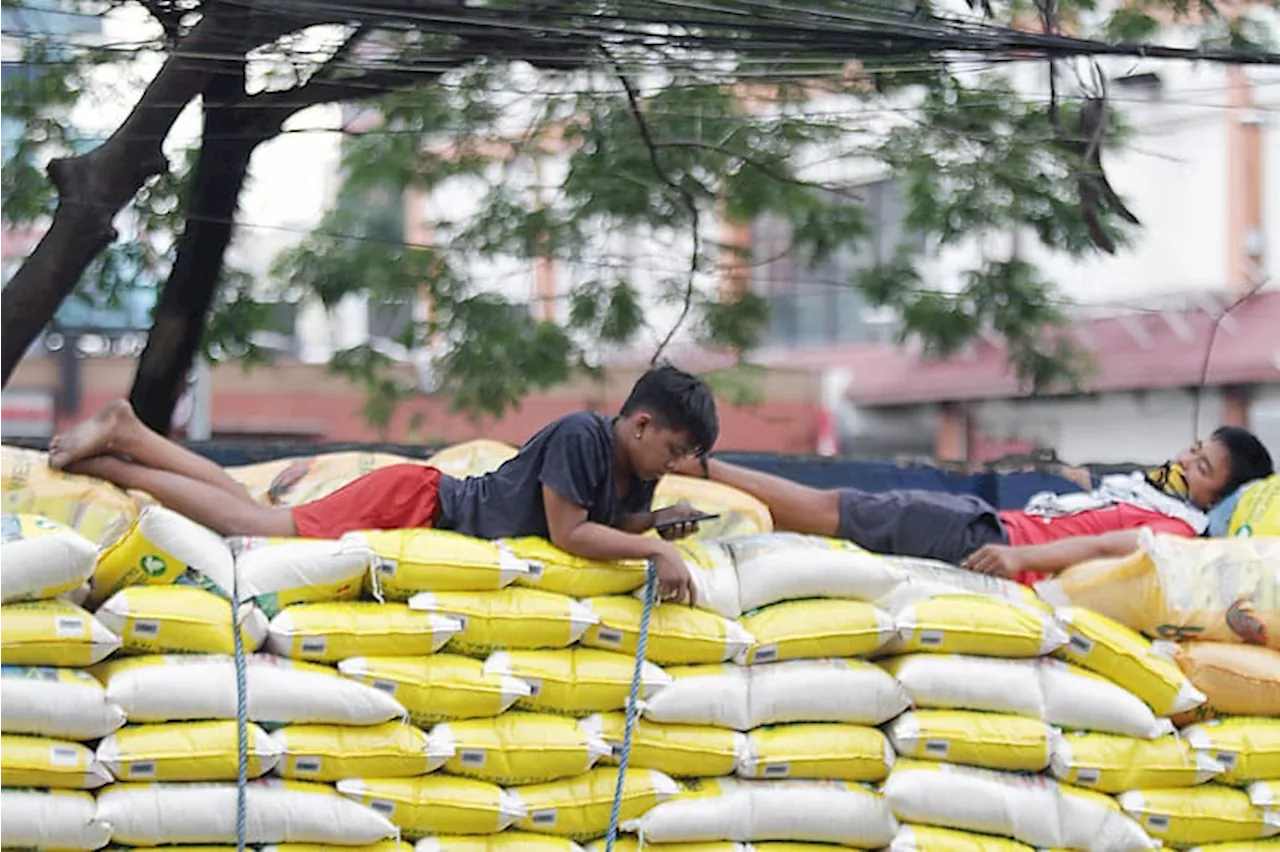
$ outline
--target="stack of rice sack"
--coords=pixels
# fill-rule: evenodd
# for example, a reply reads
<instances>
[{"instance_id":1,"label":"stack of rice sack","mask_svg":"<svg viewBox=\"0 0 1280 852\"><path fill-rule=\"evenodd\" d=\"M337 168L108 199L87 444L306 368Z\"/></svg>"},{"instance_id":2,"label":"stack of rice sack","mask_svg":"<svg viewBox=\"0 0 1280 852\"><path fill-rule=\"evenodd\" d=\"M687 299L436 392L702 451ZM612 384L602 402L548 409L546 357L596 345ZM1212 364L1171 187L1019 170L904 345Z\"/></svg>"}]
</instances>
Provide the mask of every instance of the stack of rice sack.
<instances>
[{"instance_id":1,"label":"stack of rice sack","mask_svg":"<svg viewBox=\"0 0 1280 852\"><path fill-rule=\"evenodd\" d=\"M1180 801L1143 790L1123 792L1118 801L1129 811L1144 818L1149 831L1171 845L1208 838L1177 819L1193 809L1218 819L1205 822L1204 835L1241 840L1280 833L1280 801L1275 794L1280 772L1280 537L1243 537L1193 540L1144 534L1138 551L1128 557L1082 564L1037 587L1047 601L1101 612L1156 641L1154 653L1173 660L1205 700L1174 715L1181 740L1222 767L1212 782L1187 793ZM1242 509L1265 516L1267 507L1242 502ZM1274 489L1275 482L1253 485Z\"/></svg>"},{"instance_id":2,"label":"stack of rice sack","mask_svg":"<svg viewBox=\"0 0 1280 852\"><path fill-rule=\"evenodd\" d=\"M675 682L646 702L644 725L705 725L746 735L732 780L705 781L631 825L650 843L759 843L788 840L910 850L1066 848L1116 850L1257 841L1280 831L1268 784L1243 787L1275 777L1277 722L1269 719L1235 719L1216 729L1192 728L1177 734L1170 717L1196 708L1205 698L1161 649L1111 619L1081 608L1050 609L1025 587L915 560L877 558L849 546L805 537L772 535L724 542L738 586L739 624L753 639L736 666L667 667ZM834 727L879 723L898 756L896 763L879 758L868 740L858 752ZM702 602L731 618L730 579L697 577ZM837 781L864 806L829 799L809 814L802 803L820 788L830 797ZM639 761L680 777L669 746ZM880 797L853 783L884 777ZM765 743L789 739L783 751L767 753ZM895 821L877 823L876 801ZM767 686L794 677L778 694ZM832 824L840 813L858 826ZM892 674L893 681L852 680Z\"/></svg>"},{"instance_id":3,"label":"stack of rice sack","mask_svg":"<svg viewBox=\"0 0 1280 852\"><path fill-rule=\"evenodd\" d=\"M123 711L108 699L101 684L85 669L121 646L118 637L64 595L77 592L92 575L98 550L94 543L68 527L41 515L7 514L0 517L0 645L0 784L0 822L5 846L45 846L92 849L106 844L110 834L95 818L95 801L91 791L113 780L94 755L91 742L108 735L125 723Z\"/></svg>"}]
</instances>

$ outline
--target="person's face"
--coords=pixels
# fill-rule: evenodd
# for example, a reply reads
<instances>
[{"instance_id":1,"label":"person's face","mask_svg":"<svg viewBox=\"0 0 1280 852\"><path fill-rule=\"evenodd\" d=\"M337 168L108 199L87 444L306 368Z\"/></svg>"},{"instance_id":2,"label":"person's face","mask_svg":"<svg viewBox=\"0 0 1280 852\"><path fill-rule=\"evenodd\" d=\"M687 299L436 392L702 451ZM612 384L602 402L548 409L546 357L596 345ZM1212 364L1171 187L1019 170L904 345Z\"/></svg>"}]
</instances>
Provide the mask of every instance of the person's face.
<instances>
[{"instance_id":1,"label":"person's face","mask_svg":"<svg viewBox=\"0 0 1280 852\"><path fill-rule=\"evenodd\" d=\"M1225 446L1216 441L1210 439L1197 443L1177 456L1176 461L1183 467L1191 502L1203 509L1209 508L1226 496L1223 492L1232 475L1230 455Z\"/></svg>"},{"instance_id":2,"label":"person's face","mask_svg":"<svg viewBox=\"0 0 1280 852\"><path fill-rule=\"evenodd\" d=\"M652 480L674 471L681 463L699 451L686 431L668 428L662 425L650 415L642 412L635 417L633 433L627 437L633 439L629 441L629 454L633 470L640 479Z\"/></svg>"}]
</instances>

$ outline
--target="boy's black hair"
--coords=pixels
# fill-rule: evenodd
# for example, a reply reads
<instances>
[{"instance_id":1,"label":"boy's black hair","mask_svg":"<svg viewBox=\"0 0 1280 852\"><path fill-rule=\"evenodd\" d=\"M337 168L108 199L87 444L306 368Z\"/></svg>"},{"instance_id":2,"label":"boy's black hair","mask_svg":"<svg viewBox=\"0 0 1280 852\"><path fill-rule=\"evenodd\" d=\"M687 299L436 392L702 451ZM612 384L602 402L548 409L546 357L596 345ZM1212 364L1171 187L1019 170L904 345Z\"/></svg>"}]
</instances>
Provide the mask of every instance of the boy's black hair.
<instances>
[{"instance_id":1,"label":"boy's black hair","mask_svg":"<svg viewBox=\"0 0 1280 852\"><path fill-rule=\"evenodd\" d=\"M1221 496L1226 497L1230 495L1240 486L1251 481L1269 476L1274 472L1273 459L1264 445L1252 432L1238 426L1221 426L1212 433L1211 439L1225 447L1231 460L1231 474Z\"/></svg>"},{"instance_id":2,"label":"boy's black hair","mask_svg":"<svg viewBox=\"0 0 1280 852\"><path fill-rule=\"evenodd\" d=\"M708 385L698 377L667 364L650 369L635 383L621 410L623 417L642 409L651 414L665 427L687 432L695 445L694 450L701 454L710 451L718 438L719 424L714 396Z\"/></svg>"}]
</instances>

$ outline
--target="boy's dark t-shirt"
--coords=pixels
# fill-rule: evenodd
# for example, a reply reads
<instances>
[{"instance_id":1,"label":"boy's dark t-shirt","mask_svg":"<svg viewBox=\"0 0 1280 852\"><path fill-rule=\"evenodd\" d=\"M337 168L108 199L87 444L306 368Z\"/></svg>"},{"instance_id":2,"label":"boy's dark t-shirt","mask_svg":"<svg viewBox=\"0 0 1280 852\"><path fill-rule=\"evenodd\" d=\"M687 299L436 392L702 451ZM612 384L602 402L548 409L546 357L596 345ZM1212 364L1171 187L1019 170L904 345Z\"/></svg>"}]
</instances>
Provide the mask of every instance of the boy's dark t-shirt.
<instances>
[{"instance_id":1,"label":"boy's dark t-shirt","mask_svg":"<svg viewBox=\"0 0 1280 852\"><path fill-rule=\"evenodd\" d=\"M622 515L649 511L657 481L633 479L623 500L618 497L613 474L613 420L587 411L564 416L542 429L523 446L517 455L487 475L462 479L442 475L439 488L441 511L435 528L456 531L470 536L487 539L528 536L549 537L542 491L544 484L571 502L588 509L588 520L613 527Z\"/></svg>"}]
</instances>

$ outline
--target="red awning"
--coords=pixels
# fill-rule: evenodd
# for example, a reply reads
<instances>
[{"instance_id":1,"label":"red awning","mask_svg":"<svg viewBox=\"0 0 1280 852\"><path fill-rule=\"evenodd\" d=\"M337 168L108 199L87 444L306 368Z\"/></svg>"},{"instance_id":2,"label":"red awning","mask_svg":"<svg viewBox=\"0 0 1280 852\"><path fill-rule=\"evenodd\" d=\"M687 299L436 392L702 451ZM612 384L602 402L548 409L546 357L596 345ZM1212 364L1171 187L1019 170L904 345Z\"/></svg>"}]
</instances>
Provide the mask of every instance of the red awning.
<instances>
[{"instance_id":1,"label":"red awning","mask_svg":"<svg viewBox=\"0 0 1280 852\"><path fill-rule=\"evenodd\" d=\"M1136 312L1076 322L1066 331L1075 343L1093 356L1094 373L1082 383L1085 392L1109 392L1197 386L1203 384L1212 386L1280 382L1280 291L1259 293L1235 308L1214 330L1215 319L1222 311L1214 305L1185 310ZM1025 395L1009 365L1002 344L978 340L967 354L940 361L927 361L909 349L886 346L870 346L825 353L826 364L851 370L848 398L857 405L877 406L1016 397ZM806 352L805 363L821 355Z\"/></svg>"}]
</instances>

